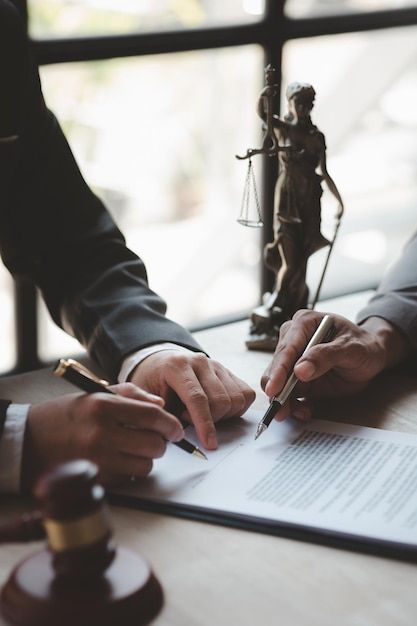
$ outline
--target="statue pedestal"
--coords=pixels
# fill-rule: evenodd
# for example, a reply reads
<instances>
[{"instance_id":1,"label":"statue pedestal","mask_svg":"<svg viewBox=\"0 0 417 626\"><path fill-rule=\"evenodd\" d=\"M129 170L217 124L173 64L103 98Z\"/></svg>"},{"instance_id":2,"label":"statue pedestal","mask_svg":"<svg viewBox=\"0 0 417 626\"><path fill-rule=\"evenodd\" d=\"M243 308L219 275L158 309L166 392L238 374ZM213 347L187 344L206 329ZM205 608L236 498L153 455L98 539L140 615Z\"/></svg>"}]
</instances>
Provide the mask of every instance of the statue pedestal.
<instances>
[{"instance_id":1,"label":"statue pedestal","mask_svg":"<svg viewBox=\"0 0 417 626\"><path fill-rule=\"evenodd\" d=\"M254 309L250 317L251 324L248 338L246 339L245 344L248 349L274 352L278 341L279 333L279 329L283 322L287 319L280 308L276 307L271 308L267 305L271 294L265 294L264 299L265 303Z\"/></svg>"}]
</instances>

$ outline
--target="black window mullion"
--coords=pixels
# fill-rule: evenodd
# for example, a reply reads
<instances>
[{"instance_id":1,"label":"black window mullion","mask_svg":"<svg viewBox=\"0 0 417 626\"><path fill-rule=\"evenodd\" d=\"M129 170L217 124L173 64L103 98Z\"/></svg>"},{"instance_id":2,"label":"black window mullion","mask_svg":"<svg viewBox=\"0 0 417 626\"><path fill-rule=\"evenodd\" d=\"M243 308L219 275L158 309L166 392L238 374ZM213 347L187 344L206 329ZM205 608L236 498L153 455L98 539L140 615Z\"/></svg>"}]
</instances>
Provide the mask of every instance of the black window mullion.
<instances>
[{"instance_id":1,"label":"black window mullion","mask_svg":"<svg viewBox=\"0 0 417 626\"><path fill-rule=\"evenodd\" d=\"M37 293L36 288L31 281L25 278L14 278L14 307L15 329L16 362L13 372L21 372L30 370L39 367L40 363L38 353L38 323L37 300ZM14 3L25 21L27 28L27 4L26 0L14 0Z\"/></svg>"},{"instance_id":2,"label":"black window mullion","mask_svg":"<svg viewBox=\"0 0 417 626\"><path fill-rule=\"evenodd\" d=\"M286 38L291 39L342 34L344 33L370 31L398 27L402 27L417 24L417 7L411 7L402 9L355 13L349 13L340 15L294 19L288 19L286 23Z\"/></svg>"},{"instance_id":3,"label":"black window mullion","mask_svg":"<svg viewBox=\"0 0 417 626\"><path fill-rule=\"evenodd\" d=\"M263 43L267 28L264 20L251 24L237 25L225 27L194 29L179 31L167 31L125 35L97 36L74 38L49 39L35 40L34 44L37 60L40 65L65 62L72 62L115 58L190 51L259 43Z\"/></svg>"},{"instance_id":4,"label":"black window mullion","mask_svg":"<svg viewBox=\"0 0 417 626\"><path fill-rule=\"evenodd\" d=\"M276 75L278 84L282 83L282 52L286 37L286 27L287 21L284 16L284 1L267 0L265 11L265 20L266 28L264 46L265 66L271 64L276 70ZM273 240L274 203L275 183L278 171L277 159L263 156L262 181L262 193L263 219L264 225L262 229L262 251L265 245ZM274 290L275 276L272 271L267 268L264 263L261 263L261 290L260 297L263 293ZM276 104L275 112L279 114L280 110L280 100Z\"/></svg>"},{"instance_id":5,"label":"black window mullion","mask_svg":"<svg viewBox=\"0 0 417 626\"><path fill-rule=\"evenodd\" d=\"M38 354L38 326L37 293L36 288L30 280L22 277L14 279L14 301L15 323L16 363L15 368L17 372L29 371L40 366L40 362Z\"/></svg>"},{"instance_id":6,"label":"black window mullion","mask_svg":"<svg viewBox=\"0 0 417 626\"><path fill-rule=\"evenodd\" d=\"M245 45L257 43L269 48L273 39L278 44L290 39L375 30L417 24L417 7L393 10L293 19L284 16L282 1L268 2L264 19L256 23L177 31L167 31L137 34L35 40L34 45L39 65L67 62L72 62L179 52Z\"/></svg>"}]
</instances>

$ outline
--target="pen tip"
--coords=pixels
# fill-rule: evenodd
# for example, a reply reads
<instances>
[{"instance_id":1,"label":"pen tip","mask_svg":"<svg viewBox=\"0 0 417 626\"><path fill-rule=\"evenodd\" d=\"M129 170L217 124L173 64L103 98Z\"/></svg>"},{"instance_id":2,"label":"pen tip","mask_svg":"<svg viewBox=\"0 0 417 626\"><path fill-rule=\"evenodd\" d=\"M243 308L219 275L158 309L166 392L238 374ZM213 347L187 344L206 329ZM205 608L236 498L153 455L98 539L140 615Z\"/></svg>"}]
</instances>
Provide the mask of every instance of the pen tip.
<instances>
[{"instance_id":1,"label":"pen tip","mask_svg":"<svg viewBox=\"0 0 417 626\"><path fill-rule=\"evenodd\" d=\"M203 460L208 460L208 457L198 448L196 448L193 452L194 455L199 458Z\"/></svg>"},{"instance_id":2,"label":"pen tip","mask_svg":"<svg viewBox=\"0 0 417 626\"><path fill-rule=\"evenodd\" d=\"M261 421L258 425L257 430L255 436L255 440L257 440L260 436L266 429L266 426Z\"/></svg>"}]
</instances>

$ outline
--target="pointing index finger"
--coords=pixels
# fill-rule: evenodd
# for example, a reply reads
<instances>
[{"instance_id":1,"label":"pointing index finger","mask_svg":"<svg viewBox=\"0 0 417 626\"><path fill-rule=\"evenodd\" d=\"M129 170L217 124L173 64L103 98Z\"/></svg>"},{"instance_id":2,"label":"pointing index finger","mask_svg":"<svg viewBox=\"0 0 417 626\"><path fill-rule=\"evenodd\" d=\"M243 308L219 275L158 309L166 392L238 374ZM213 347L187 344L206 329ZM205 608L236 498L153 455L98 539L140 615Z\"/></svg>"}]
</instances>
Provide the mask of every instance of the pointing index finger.
<instances>
[{"instance_id":1,"label":"pointing index finger","mask_svg":"<svg viewBox=\"0 0 417 626\"><path fill-rule=\"evenodd\" d=\"M189 414L198 436L203 445L209 449L213 449L217 448L217 436L210 409L209 400L194 371L189 365L180 370L176 370L167 376L167 383L173 389L185 406Z\"/></svg>"}]
</instances>

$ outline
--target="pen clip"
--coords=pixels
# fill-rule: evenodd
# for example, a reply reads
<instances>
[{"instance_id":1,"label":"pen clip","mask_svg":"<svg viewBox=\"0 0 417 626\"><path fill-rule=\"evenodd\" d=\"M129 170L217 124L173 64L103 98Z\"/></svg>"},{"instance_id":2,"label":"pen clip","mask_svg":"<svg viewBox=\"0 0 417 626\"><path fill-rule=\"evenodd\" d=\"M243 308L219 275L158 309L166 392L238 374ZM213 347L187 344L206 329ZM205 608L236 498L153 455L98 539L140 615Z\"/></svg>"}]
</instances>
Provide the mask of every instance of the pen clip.
<instances>
[{"instance_id":1,"label":"pen clip","mask_svg":"<svg viewBox=\"0 0 417 626\"><path fill-rule=\"evenodd\" d=\"M64 377L67 369L72 369L95 382L105 386L109 386L111 384L109 382L96 376L93 372L77 361L73 359L69 358L65 359L61 358L58 363L54 371L54 374Z\"/></svg>"}]
</instances>

